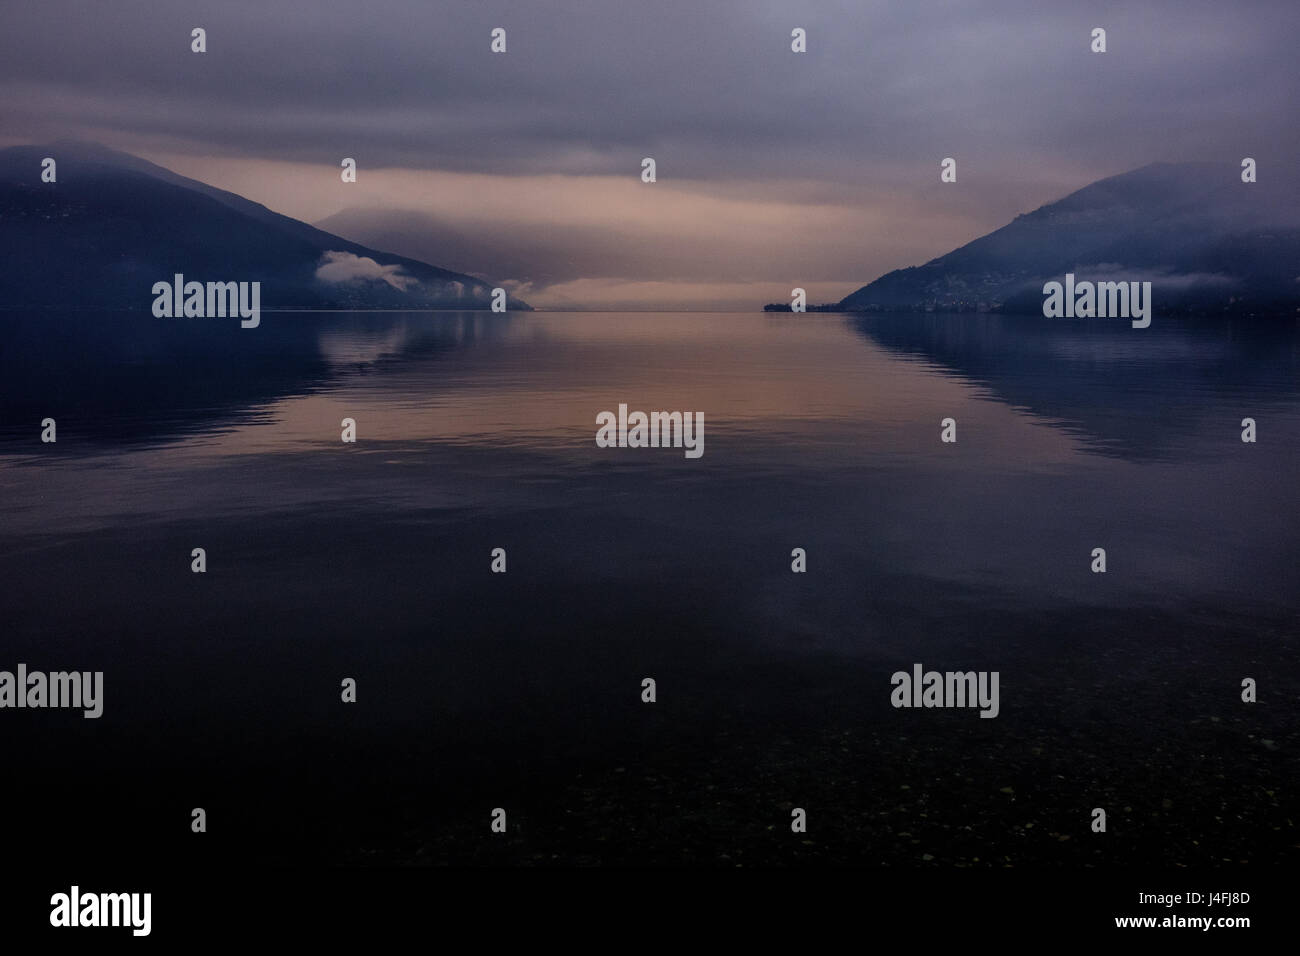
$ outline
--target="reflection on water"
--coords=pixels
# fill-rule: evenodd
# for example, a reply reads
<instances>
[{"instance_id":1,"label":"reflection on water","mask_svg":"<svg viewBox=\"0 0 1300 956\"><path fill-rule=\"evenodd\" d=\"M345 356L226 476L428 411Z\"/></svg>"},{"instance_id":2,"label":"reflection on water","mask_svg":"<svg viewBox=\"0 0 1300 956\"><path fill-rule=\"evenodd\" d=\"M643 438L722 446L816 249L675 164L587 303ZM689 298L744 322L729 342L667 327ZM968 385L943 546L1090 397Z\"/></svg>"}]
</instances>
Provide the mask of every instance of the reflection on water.
<instances>
[{"instance_id":1,"label":"reflection on water","mask_svg":"<svg viewBox=\"0 0 1300 956\"><path fill-rule=\"evenodd\" d=\"M1162 458L1181 460L1218 446L1199 442L1197 437L1225 426L1223 422L1295 407L1299 366L1297 322L1284 319L1164 321L1136 334L1121 323L1046 320L1030 317L924 315L888 320L861 318L854 323L866 335L899 354L923 357L939 368L987 386L1000 401L1057 423L1086 442L1092 451L1138 461Z\"/></svg>"},{"instance_id":2,"label":"reflection on water","mask_svg":"<svg viewBox=\"0 0 1300 956\"><path fill-rule=\"evenodd\" d=\"M977 316L477 314L267 314L258 330L108 314L9 316L0 366L0 575L6 583L4 662L105 671L106 716L89 729L12 713L0 727L0 747L31 772L22 808L40 840L77 815L88 767L116 801L66 839L150 841L192 861L169 821L199 793L239 817L219 846L237 859L341 853L378 826L408 854L406 827L428 827L434 794L475 807L546 799L611 812L614 837L564 834L554 851L644 860L638 836L719 786L763 793L767 803L847 780L865 821L922 774L951 799L945 811L926 801L897 821L917 837L891 842L888 827L863 826L835 851L852 860L908 859L922 837L941 850L956 832L1008 833L1026 821L1005 793L1053 782L1032 804L1059 829L1099 779L1137 813L1169 792L1200 802L1198 829L1144 818L1141 841L1114 844L1127 859L1213 859L1277 855L1279 780L1295 718L1235 702L1241 673L1263 677L1278 701L1294 697L1297 535L1295 483L1300 427L1295 326L1154 324L1148 329ZM888 705L889 673L915 662L1001 671L1004 709L997 720L899 725ZM706 454L693 461L676 449L598 449L597 413L619 407L703 412ZM961 851L979 859L1095 861L1086 840L1040 846L1003 838L995 857L978 845ZM632 753L663 776L630 796L617 788ZM1225 781L1235 789L1232 833L1212 832ZM643 675L657 675L664 701L648 717L637 696ZM800 734L770 774L754 762L787 734ZM364 705L339 707L342 675L357 677ZM315 828L289 839L281 824L315 807ZM1208 754L1223 762L1188 786L1186 766ZM488 571L494 547L509 550L508 575ZM39 443L42 418L58 419L58 444ZM207 549L207 573L190 573L191 548ZM1240 442L1243 417L1257 419L1259 442ZM1089 572L1094 547L1108 551L1107 574ZM340 442L341 419L356 419L358 443ZM790 573L793 548L807 550L808 573ZM958 442L940 443L942 419L956 419ZM746 835L736 845L776 854Z\"/></svg>"},{"instance_id":3,"label":"reflection on water","mask_svg":"<svg viewBox=\"0 0 1300 956\"><path fill-rule=\"evenodd\" d=\"M637 565L639 522L648 517L707 528L717 541L777 548L788 538L818 540L825 560L963 582L1030 601L1061 594L1080 600L1168 600L1243 587L1291 607L1296 596L1288 569L1297 555L1292 487L1297 459L1297 336L1294 324L1157 323L1142 332L1114 324L977 316L326 313L273 315L256 333L218 322L171 323L120 314L16 318L4 356L3 517L9 535L42 535L233 514L278 516L328 507L361 515L554 514L568 546L581 553L591 517L630 523L625 557ZM632 408L703 411L707 453L698 462L651 449L600 449L594 445L595 415L624 401ZM1107 545L1117 572L1100 592L1078 556ZM58 420L58 446L40 445L38 422L47 415ZM959 423L956 445L939 442L939 422L950 416ZM343 418L356 419L360 442L340 443ZM1243 444L1240 422L1255 417L1261 440Z\"/></svg>"}]
</instances>

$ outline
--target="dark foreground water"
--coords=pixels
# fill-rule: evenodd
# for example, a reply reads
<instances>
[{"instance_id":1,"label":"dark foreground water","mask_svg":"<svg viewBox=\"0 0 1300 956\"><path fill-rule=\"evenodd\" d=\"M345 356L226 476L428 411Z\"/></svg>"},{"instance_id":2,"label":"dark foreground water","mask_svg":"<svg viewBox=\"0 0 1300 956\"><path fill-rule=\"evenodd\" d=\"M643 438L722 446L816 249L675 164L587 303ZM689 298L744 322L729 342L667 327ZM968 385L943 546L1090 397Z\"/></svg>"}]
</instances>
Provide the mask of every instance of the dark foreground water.
<instances>
[{"instance_id":1,"label":"dark foreground water","mask_svg":"<svg viewBox=\"0 0 1300 956\"><path fill-rule=\"evenodd\" d=\"M1294 321L1121 323L959 316L516 314L267 314L256 331L222 320L159 321L144 315L5 315L0 357L1 669L104 671L104 717L50 710L0 710L8 848L72 861L612 863L990 865L1276 864L1297 859L1300 656L1296 478L1300 455L1300 335ZM999 672L1001 713L890 707L891 673L913 667ZM704 453L596 447L596 414L619 407L704 412ZM39 442L44 417L57 419L57 444ZM190 832L192 808L207 810L208 833ZM507 573L490 572L492 549L507 549ZM358 442L340 442L342 418L356 419ZM941 419L956 419L957 443L940 442ZM807 810L808 833L790 832L794 807ZM807 573L791 573L791 549L806 549ZM507 810L507 833L489 831L494 807ZM1241 701L1244 677L1258 681L1258 703ZM190 572L195 547L207 549L207 573ZM342 679L356 679L357 703L340 701ZM1092 809L1107 810L1107 833L1091 832ZM657 681L657 703L641 702L644 677ZM1240 441L1245 417L1257 421L1258 442ZM1107 573L1090 572L1096 547L1106 549Z\"/></svg>"}]
</instances>

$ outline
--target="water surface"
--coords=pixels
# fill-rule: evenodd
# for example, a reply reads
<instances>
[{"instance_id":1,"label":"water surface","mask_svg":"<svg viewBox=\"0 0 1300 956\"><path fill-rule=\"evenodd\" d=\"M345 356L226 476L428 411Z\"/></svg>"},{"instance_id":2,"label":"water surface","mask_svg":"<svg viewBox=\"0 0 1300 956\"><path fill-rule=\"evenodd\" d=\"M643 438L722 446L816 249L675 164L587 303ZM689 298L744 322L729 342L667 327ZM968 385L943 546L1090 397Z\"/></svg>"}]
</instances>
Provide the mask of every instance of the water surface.
<instances>
[{"instance_id":1,"label":"water surface","mask_svg":"<svg viewBox=\"0 0 1300 956\"><path fill-rule=\"evenodd\" d=\"M349 858L582 862L826 858L847 862L915 862L924 850L941 863L999 860L1056 863L1277 858L1279 828L1292 827L1298 676L1295 644L1300 341L1294 321L1154 321L1151 327L976 315L269 313L256 331L214 320L56 314L7 316L0 482L6 629L3 664L105 671L105 718L8 711L3 736L34 784L12 810L40 821L65 807L75 780L105 779L118 794L102 812L124 815L158 852L179 852L170 831L205 794L240 824L223 850L267 858ZM1002 716L892 710L888 675L913 664L1002 672ZM596 415L619 407L703 412L706 450L597 448ZM766 826L816 790L840 837L833 847L774 847ZM1103 851L1059 841L1102 790L1143 820ZM489 851L478 839L484 800L518 807L523 831ZM1261 681L1261 704L1239 701L1242 676ZM338 701L342 677L358 680L358 704ZM643 677L659 681L659 703L639 702ZM58 420L58 443L39 442L44 417ZM807 550L808 573L791 574L791 549ZM206 548L208 572L190 573L193 547ZM508 551L507 574L488 570L496 547ZM341 419L357 421L358 442L340 442ZM940 442L942 419L956 419L957 443ZM1095 547L1106 548L1108 572L1090 572ZM1256 419L1258 442L1240 441L1245 417ZM667 840L664 819L694 822ZM1224 801L1242 805L1223 833Z\"/></svg>"}]
</instances>

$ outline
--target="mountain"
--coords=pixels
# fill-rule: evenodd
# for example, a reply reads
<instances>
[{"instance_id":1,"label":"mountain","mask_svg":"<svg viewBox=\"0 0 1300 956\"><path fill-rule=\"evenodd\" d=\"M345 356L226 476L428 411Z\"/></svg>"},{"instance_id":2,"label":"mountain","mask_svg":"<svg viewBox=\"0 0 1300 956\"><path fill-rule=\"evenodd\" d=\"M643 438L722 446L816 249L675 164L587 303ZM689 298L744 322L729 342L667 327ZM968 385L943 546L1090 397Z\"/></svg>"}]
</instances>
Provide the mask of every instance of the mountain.
<instances>
[{"instance_id":1,"label":"mountain","mask_svg":"<svg viewBox=\"0 0 1300 956\"><path fill-rule=\"evenodd\" d=\"M844 298L836 308L845 311L992 311L1042 314L1043 284L1072 272L1079 281L1150 280L1156 313L1187 312L1222 313L1294 312L1300 305L1300 188L1280 170L1261 169L1259 183L1242 183L1240 167L1224 164L1155 164L1102 180L1012 221L1002 228L923 265L890 272Z\"/></svg>"},{"instance_id":2,"label":"mountain","mask_svg":"<svg viewBox=\"0 0 1300 956\"><path fill-rule=\"evenodd\" d=\"M153 282L170 281L176 272L194 281L260 281L263 309L489 309L494 283L360 245L270 210L240 196L179 175L134 156L94 144L65 142L44 146L22 146L0 150L0 250L6 265L0 276L0 308L151 309ZM57 183L41 182L42 158L57 160ZM507 297L509 309L529 310L527 303Z\"/></svg>"}]
</instances>

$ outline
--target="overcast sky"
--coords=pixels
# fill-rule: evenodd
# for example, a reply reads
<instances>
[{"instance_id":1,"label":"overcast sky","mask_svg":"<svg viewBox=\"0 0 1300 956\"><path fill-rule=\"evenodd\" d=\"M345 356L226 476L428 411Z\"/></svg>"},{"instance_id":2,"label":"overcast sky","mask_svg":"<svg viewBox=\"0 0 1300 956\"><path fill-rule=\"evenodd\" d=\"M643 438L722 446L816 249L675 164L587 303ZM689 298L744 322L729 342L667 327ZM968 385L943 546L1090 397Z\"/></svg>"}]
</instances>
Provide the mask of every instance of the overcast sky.
<instances>
[{"instance_id":1,"label":"overcast sky","mask_svg":"<svg viewBox=\"0 0 1300 956\"><path fill-rule=\"evenodd\" d=\"M121 148L300 218L386 248L508 283L537 306L753 308L804 286L813 302L833 301L892 268L922 263L1098 178L1155 161L1258 159L1263 176L1296 174L1300 2L1270 2L923 2L711 0L454 0L79 2L44 0L5 9L0 44L0 138L4 145L77 137ZM942 158L957 159L958 183L939 183ZM357 158L358 182L340 182L341 158ZM507 53L488 50L493 27L507 29ZM1089 52L1093 27L1106 28L1108 52ZM806 28L808 53L791 53L790 31ZM189 51L193 27L207 29L207 53ZM640 182L641 159L656 159L658 183Z\"/></svg>"}]
</instances>

